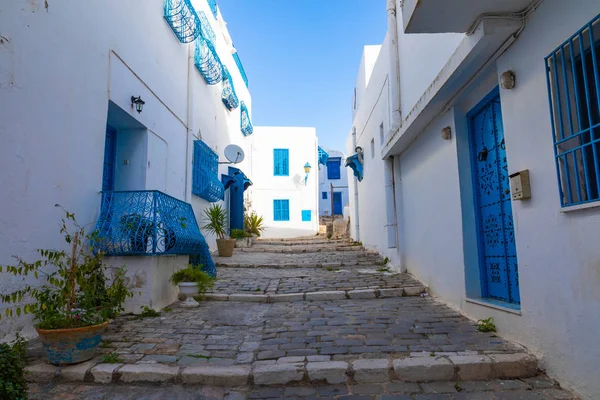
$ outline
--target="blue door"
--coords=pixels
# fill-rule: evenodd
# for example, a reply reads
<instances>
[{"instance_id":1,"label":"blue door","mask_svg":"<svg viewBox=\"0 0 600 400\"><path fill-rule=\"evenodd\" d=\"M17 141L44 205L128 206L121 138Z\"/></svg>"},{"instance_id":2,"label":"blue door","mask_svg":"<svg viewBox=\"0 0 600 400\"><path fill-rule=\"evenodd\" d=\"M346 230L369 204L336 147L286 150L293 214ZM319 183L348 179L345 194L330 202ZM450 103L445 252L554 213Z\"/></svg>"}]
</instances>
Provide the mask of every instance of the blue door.
<instances>
[{"instance_id":1,"label":"blue door","mask_svg":"<svg viewBox=\"0 0 600 400\"><path fill-rule=\"evenodd\" d=\"M116 148L116 138L117 130L107 124L106 131L105 144L104 159L103 170L102 191L110 191L114 190L115 172Z\"/></svg>"},{"instance_id":2,"label":"blue door","mask_svg":"<svg viewBox=\"0 0 600 400\"><path fill-rule=\"evenodd\" d=\"M342 193L340 192L334 192L333 195L333 214L336 215L342 215L343 213L342 200Z\"/></svg>"},{"instance_id":3,"label":"blue door","mask_svg":"<svg viewBox=\"0 0 600 400\"><path fill-rule=\"evenodd\" d=\"M480 266L483 296L515 304L520 304L518 269L506 152L503 128L500 98L498 88L490 94L468 114L473 167L475 202L477 214L477 225L480 259Z\"/></svg>"}]
</instances>

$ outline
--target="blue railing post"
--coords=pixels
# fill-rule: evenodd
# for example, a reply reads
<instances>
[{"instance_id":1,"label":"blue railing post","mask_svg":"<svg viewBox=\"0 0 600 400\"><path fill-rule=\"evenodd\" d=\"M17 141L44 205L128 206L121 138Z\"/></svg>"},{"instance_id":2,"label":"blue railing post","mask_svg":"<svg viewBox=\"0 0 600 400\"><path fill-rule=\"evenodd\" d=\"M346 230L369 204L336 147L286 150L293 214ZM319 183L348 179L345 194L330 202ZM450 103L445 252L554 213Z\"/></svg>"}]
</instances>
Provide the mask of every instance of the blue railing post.
<instances>
[{"instance_id":1,"label":"blue railing post","mask_svg":"<svg viewBox=\"0 0 600 400\"><path fill-rule=\"evenodd\" d=\"M152 253L156 255L157 249L158 236L157 215L157 192L153 190L152 195L152 200L153 206L152 210L153 214L153 248Z\"/></svg>"}]
</instances>

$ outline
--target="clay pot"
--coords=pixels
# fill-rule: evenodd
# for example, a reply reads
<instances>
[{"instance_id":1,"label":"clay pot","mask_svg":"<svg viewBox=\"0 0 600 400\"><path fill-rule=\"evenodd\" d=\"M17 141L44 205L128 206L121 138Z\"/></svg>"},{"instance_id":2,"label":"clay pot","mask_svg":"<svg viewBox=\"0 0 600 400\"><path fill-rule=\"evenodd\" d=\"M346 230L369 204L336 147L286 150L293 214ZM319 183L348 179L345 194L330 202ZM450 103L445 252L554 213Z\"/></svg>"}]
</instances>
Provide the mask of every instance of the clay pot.
<instances>
[{"instance_id":1,"label":"clay pot","mask_svg":"<svg viewBox=\"0 0 600 400\"><path fill-rule=\"evenodd\" d=\"M218 239L216 240L218 249L218 253L220 257L231 257L233 254L234 249L235 245L235 239Z\"/></svg>"},{"instance_id":2,"label":"clay pot","mask_svg":"<svg viewBox=\"0 0 600 400\"><path fill-rule=\"evenodd\" d=\"M43 329L35 328L41 340L48 357L48 361L52 364L56 365L73 364L89 360L95 356L97 347L101 341L101 335L109 322L107 321L101 324L79 328L63 329Z\"/></svg>"}]
</instances>

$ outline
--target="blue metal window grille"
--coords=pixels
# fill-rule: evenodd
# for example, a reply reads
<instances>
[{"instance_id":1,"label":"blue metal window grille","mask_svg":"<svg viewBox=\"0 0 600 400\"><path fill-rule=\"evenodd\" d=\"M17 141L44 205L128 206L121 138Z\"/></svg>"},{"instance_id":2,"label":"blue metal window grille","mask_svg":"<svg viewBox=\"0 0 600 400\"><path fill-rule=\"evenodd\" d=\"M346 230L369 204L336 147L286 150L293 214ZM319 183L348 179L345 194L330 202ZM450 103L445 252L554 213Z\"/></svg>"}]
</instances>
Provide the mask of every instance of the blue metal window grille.
<instances>
[{"instance_id":1,"label":"blue metal window grille","mask_svg":"<svg viewBox=\"0 0 600 400\"><path fill-rule=\"evenodd\" d=\"M237 52L234 52L232 56L237 66L246 86L247 88L248 86L248 79L241 61Z\"/></svg>"},{"instance_id":2,"label":"blue metal window grille","mask_svg":"<svg viewBox=\"0 0 600 400\"><path fill-rule=\"evenodd\" d=\"M354 176L358 179L359 183L363 178L363 165L360 161L357 154L354 154L346 159L345 166L351 168L353 171Z\"/></svg>"},{"instance_id":3,"label":"blue metal window grille","mask_svg":"<svg viewBox=\"0 0 600 400\"><path fill-rule=\"evenodd\" d=\"M302 210L302 221L305 222L310 222L311 220L311 210Z\"/></svg>"},{"instance_id":4,"label":"blue metal window grille","mask_svg":"<svg viewBox=\"0 0 600 400\"><path fill-rule=\"evenodd\" d=\"M327 192L322 192L322 199L326 199L325 200L329 197L328 196Z\"/></svg>"},{"instance_id":5,"label":"blue metal window grille","mask_svg":"<svg viewBox=\"0 0 600 400\"><path fill-rule=\"evenodd\" d=\"M231 76L226 66L223 65L223 77L222 81L223 83L222 96L222 100L225 105L229 110L233 110L239 106L239 100L236 93Z\"/></svg>"},{"instance_id":6,"label":"blue metal window grille","mask_svg":"<svg viewBox=\"0 0 600 400\"><path fill-rule=\"evenodd\" d=\"M274 176L289 176L289 149L274 149Z\"/></svg>"},{"instance_id":7,"label":"blue metal window grille","mask_svg":"<svg viewBox=\"0 0 600 400\"><path fill-rule=\"evenodd\" d=\"M201 36L208 40L212 43L216 43L216 36L207 18L205 12L201 11L197 13L200 21L201 32Z\"/></svg>"},{"instance_id":8,"label":"blue metal window grille","mask_svg":"<svg viewBox=\"0 0 600 400\"><path fill-rule=\"evenodd\" d=\"M600 13L545 58L550 110L559 190L562 206L570 206L600 200L600 27Z\"/></svg>"},{"instance_id":9,"label":"blue metal window grille","mask_svg":"<svg viewBox=\"0 0 600 400\"><path fill-rule=\"evenodd\" d=\"M289 215L289 200L274 200L274 221L288 221L290 220Z\"/></svg>"},{"instance_id":10,"label":"blue metal window grille","mask_svg":"<svg viewBox=\"0 0 600 400\"><path fill-rule=\"evenodd\" d=\"M190 0L165 0L164 5L164 17L181 43L189 43L195 40L201 33L201 22Z\"/></svg>"},{"instance_id":11,"label":"blue metal window grille","mask_svg":"<svg viewBox=\"0 0 600 400\"><path fill-rule=\"evenodd\" d=\"M212 13L215 18L217 18L217 7L216 0L208 0L208 3Z\"/></svg>"},{"instance_id":12,"label":"blue metal window grille","mask_svg":"<svg viewBox=\"0 0 600 400\"><path fill-rule=\"evenodd\" d=\"M194 59L196 67L203 77L207 84L212 85L219 83L223 77L223 67L212 43L203 37L199 37L196 41L195 55Z\"/></svg>"},{"instance_id":13,"label":"blue metal window grille","mask_svg":"<svg viewBox=\"0 0 600 400\"><path fill-rule=\"evenodd\" d=\"M326 166L329 156L327 152L322 148L319 145L318 148L318 163Z\"/></svg>"},{"instance_id":14,"label":"blue metal window grille","mask_svg":"<svg viewBox=\"0 0 600 400\"><path fill-rule=\"evenodd\" d=\"M216 202L224 199L224 186L218 177L218 155L210 147L200 140L194 140L193 168L192 173L192 193L197 196L202 198L210 202Z\"/></svg>"},{"instance_id":15,"label":"blue metal window grille","mask_svg":"<svg viewBox=\"0 0 600 400\"><path fill-rule=\"evenodd\" d=\"M327 175L328 179L340 179L341 175L340 170L341 162L341 158L337 157L339 158L330 158L327 162Z\"/></svg>"},{"instance_id":16,"label":"blue metal window grille","mask_svg":"<svg viewBox=\"0 0 600 400\"><path fill-rule=\"evenodd\" d=\"M251 122L248 109L244 102L245 101L241 101L241 111L240 116L241 114L241 120L240 122L241 126L241 130L244 136L248 136L252 134L253 132L253 126Z\"/></svg>"}]
</instances>

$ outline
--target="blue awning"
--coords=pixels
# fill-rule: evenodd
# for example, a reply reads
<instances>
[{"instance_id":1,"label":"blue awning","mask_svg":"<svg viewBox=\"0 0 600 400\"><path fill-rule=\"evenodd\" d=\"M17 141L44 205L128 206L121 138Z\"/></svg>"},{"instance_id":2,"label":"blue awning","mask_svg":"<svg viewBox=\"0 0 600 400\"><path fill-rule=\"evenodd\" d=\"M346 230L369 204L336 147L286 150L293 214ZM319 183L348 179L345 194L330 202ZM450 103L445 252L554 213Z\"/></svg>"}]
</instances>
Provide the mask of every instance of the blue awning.
<instances>
[{"instance_id":1,"label":"blue awning","mask_svg":"<svg viewBox=\"0 0 600 400\"><path fill-rule=\"evenodd\" d=\"M346 159L345 167L350 167L353 171L354 172L354 176L357 177L358 181L362 181L363 177L363 164L359 161L358 154L354 154Z\"/></svg>"}]
</instances>

